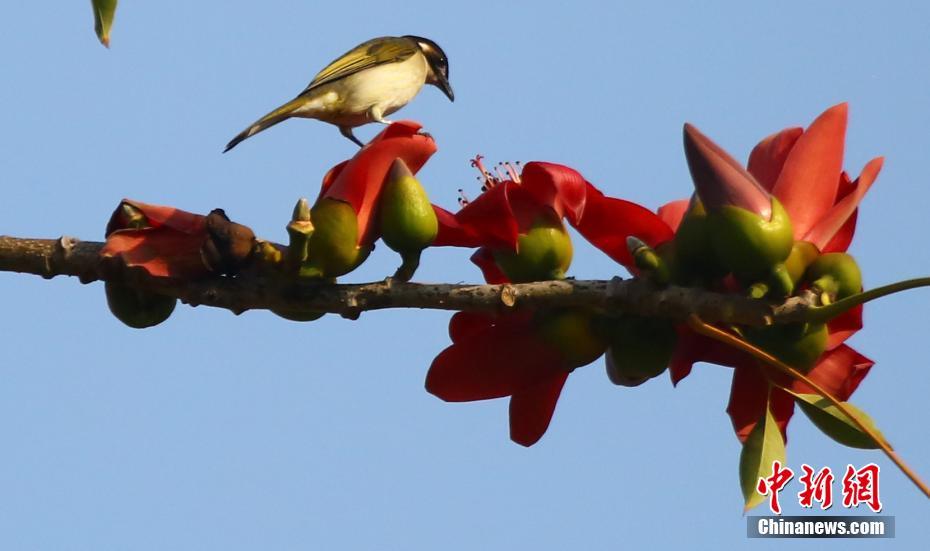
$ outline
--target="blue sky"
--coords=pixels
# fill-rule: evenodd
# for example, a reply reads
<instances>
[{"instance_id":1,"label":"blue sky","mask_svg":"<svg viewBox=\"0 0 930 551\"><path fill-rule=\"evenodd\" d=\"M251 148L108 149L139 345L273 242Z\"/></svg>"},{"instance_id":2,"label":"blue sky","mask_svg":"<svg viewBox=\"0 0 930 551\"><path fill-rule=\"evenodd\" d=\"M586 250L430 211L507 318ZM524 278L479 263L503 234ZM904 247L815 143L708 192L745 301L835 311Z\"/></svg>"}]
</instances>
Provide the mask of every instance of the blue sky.
<instances>
[{"instance_id":1,"label":"blue sky","mask_svg":"<svg viewBox=\"0 0 930 551\"><path fill-rule=\"evenodd\" d=\"M120 8L108 52L95 41L88 3L12 3L3 10L7 25L1 36L0 139L0 234L100 239L109 214L122 196L204 212L218 206L265 238L281 240L295 199L316 194L323 173L356 149L333 128L313 121L289 121L221 156L223 145L249 122L301 90L321 66L360 41L383 34L421 34L435 39L449 55L456 103L428 88L399 115L422 121L441 149L420 174L434 202L454 208L458 188L478 194L468 159L479 152L494 160L547 160L572 165L607 192L654 207L689 193L690 182L681 148L681 124L690 120L742 160L756 140L786 126L805 125L830 104L851 102L846 167L855 174L873 156L886 155L885 168L863 207L853 249L871 286L930 272L925 208L930 202L925 165L930 145L930 9L924 3L800 2L563 3L337 3L206 1L184 3L127 2ZM634 390L612 386L599 362L572 375L544 440L527 450L507 439L506 401L446 405L422 390L430 359L447 344L445 312L370 312L354 323L330 316L311 324L291 323L263 311L234 316L225 311L180 307L166 324L140 332L123 327L106 310L102 286L0 273L0 443L0 549L565 549L665 548L870 546L875 542L746 540L737 475L739 446L724 412L731 372L704 364L674 390L664 376ZM851 343L878 363L854 397L917 471L930 478L927 399L930 377L925 352L930 292L917 291L867 306L866 327ZM788 456L791 467L881 464L884 513L897 516L897 538L883 545L921 549L927 540L929 503L880 453L846 449L825 438L800 414L790 426ZM465 251L428 250L417 278L424 281L478 281ZM619 272L610 260L576 239L575 277L606 278ZM378 280L393 271L397 258L383 246L348 281ZM366 140L378 130L368 126L356 132Z\"/></svg>"}]
</instances>

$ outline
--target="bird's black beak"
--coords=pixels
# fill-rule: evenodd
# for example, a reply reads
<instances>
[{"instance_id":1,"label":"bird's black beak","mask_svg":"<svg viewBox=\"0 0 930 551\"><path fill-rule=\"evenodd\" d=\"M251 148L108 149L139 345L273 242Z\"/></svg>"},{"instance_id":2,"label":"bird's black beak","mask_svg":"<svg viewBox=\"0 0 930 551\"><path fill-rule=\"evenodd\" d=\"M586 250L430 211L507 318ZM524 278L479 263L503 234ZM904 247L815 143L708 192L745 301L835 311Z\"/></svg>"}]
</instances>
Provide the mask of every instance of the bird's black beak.
<instances>
[{"instance_id":1,"label":"bird's black beak","mask_svg":"<svg viewBox=\"0 0 930 551\"><path fill-rule=\"evenodd\" d=\"M435 85L448 97L450 101L454 102L454 93L451 86L446 78L440 74L436 76L436 81Z\"/></svg>"}]
</instances>

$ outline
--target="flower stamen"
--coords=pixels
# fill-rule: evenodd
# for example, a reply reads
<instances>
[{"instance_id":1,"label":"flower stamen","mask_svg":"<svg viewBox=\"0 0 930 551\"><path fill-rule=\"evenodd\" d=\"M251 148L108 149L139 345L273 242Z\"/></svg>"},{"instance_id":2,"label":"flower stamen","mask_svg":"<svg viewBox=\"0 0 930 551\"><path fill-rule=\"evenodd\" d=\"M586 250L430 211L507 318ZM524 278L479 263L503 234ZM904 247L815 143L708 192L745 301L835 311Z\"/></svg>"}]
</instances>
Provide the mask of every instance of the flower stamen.
<instances>
[{"instance_id":1,"label":"flower stamen","mask_svg":"<svg viewBox=\"0 0 930 551\"><path fill-rule=\"evenodd\" d=\"M503 164L511 179L514 183L518 184L522 184L519 172L513 163L508 162ZM515 164L519 165L519 161Z\"/></svg>"},{"instance_id":2,"label":"flower stamen","mask_svg":"<svg viewBox=\"0 0 930 551\"><path fill-rule=\"evenodd\" d=\"M520 176L521 164L518 160L514 163L508 162L500 162L489 171L483 163L484 156L480 154L470 161L471 166L478 169L481 175L476 178L482 182L481 191L485 192L504 182L511 181L518 185L522 183Z\"/></svg>"},{"instance_id":3,"label":"flower stamen","mask_svg":"<svg viewBox=\"0 0 930 551\"><path fill-rule=\"evenodd\" d=\"M457 200L461 208L462 207L463 207L470 203L470 201L463 191L463 189L458 189L459 196L458 200Z\"/></svg>"}]
</instances>

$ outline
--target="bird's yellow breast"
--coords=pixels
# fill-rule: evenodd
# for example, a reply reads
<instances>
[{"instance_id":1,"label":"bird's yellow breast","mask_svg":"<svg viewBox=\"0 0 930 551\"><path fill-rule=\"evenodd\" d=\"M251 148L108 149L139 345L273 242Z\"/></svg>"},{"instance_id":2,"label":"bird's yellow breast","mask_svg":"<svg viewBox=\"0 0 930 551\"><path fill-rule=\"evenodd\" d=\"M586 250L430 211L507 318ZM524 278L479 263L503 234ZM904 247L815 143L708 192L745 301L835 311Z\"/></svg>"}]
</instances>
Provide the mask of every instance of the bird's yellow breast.
<instances>
[{"instance_id":1,"label":"bird's yellow breast","mask_svg":"<svg viewBox=\"0 0 930 551\"><path fill-rule=\"evenodd\" d=\"M367 69L315 89L309 96L306 104L293 112L296 116L319 119L336 125L353 127L372 122L368 115L373 106L378 106L383 114L387 115L396 111L413 99L426 82L429 69L425 57L419 53L399 63L388 63Z\"/></svg>"}]
</instances>

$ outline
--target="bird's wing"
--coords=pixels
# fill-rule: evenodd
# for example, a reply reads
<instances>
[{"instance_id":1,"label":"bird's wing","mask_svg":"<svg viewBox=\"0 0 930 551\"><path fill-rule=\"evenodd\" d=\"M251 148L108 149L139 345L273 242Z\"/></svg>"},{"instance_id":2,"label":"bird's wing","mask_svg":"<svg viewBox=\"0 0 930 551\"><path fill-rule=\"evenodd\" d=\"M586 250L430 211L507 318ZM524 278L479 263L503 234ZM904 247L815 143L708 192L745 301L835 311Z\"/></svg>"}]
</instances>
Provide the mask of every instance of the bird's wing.
<instances>
[{"instance_id":1,"label":"bird's wing","mask_svg":"<svg viewBox=\"0 0 930 551\"><path fill-rule=\"evenodd\" d=\"M419 49L415 41L401 37L383 37L370 40L359 45L334 61L318 73L304 91L300 95L306 94L318 87L375 66L387 63L404 61L417 53Z\"/></svg>"}]
</instances>

